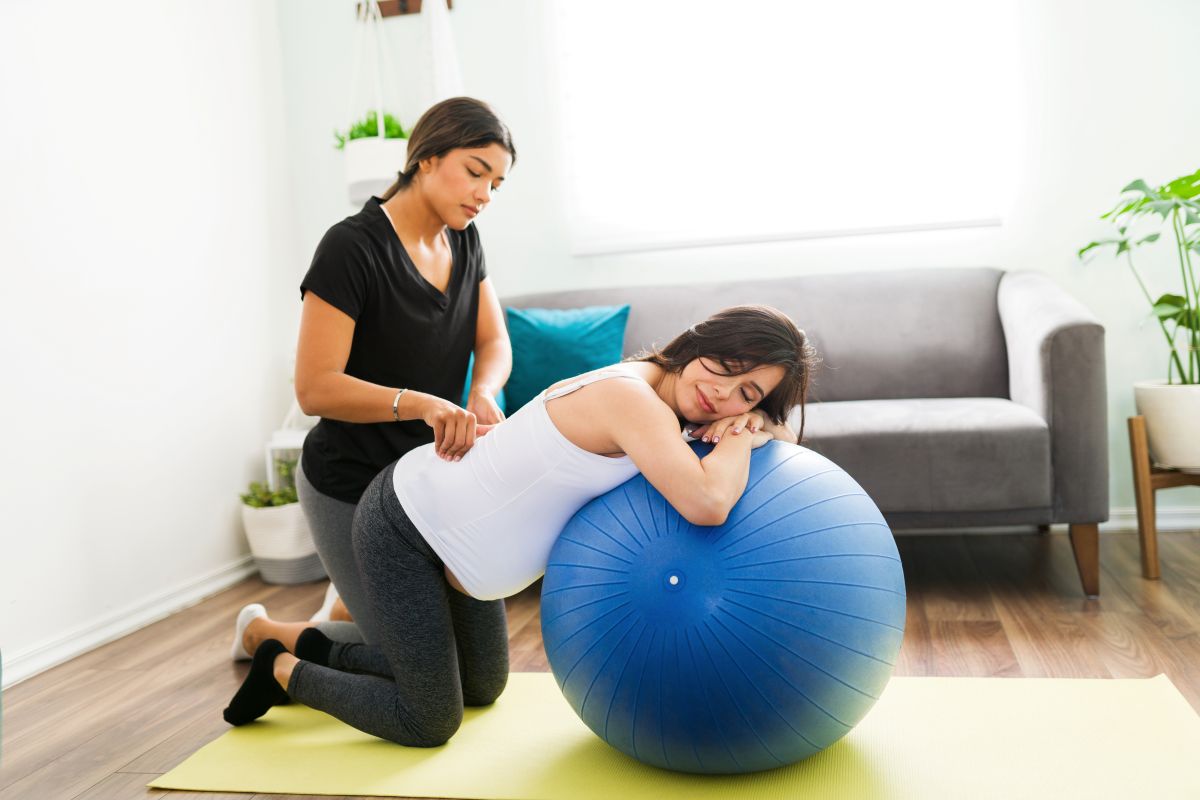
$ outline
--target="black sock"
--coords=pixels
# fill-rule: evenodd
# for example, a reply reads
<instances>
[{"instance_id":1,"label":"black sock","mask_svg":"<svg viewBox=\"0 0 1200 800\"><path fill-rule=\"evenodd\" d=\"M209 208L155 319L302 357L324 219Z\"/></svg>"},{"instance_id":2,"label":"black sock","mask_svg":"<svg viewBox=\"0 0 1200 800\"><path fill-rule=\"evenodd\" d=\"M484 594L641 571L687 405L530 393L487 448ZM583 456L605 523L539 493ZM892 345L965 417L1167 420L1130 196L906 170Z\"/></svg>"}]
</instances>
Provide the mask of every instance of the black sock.
<instances>
[{"instance_id":1,"label":"black sock","mask_svg":"<svg viewBox=\"0 0 1200 800\"><path fill-rule=\"evenodd\" d=\"M317 628L308 628L301 632L297 639L295 650L296 657L305 661L327 667L329 666L331 649L334 643Z\"/></svg>"},{"instance_id":2,"label":"black sock","mask_svg":"<svg viewBox=\"0 0 1200 800\"><path fill-rule=\"evenodd\" d=\"M285 704L290 701L286 691L279 686L274 677L273 670L275 660L278 655L287 651L282 643L274 639L268 639L260 644L254 655L249 673L223 713L224 719L229 723L236 726L244 725L262 716L273 706Z\"/></svg>"}]
</instances>

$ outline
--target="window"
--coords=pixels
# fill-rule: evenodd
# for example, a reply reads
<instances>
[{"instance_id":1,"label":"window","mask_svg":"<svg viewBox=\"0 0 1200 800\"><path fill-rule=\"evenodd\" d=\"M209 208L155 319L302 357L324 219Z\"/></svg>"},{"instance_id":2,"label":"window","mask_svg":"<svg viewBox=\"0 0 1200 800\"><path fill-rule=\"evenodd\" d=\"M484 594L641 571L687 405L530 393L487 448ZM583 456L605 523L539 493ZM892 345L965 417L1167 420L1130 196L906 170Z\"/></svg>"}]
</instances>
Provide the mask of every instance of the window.
<instances>
[{"instance_id":1,"label":"window","mask_svg":"<svg viewBox=\"0 0 1200 800\"><path fill-rule=\"evenodd\" d=\"M920 230L999 224L1010 195L1017 141L1016 13L1010 1L961 0L749 2L738 4L708 0L642 0L638 2L551 2L558 72L558 98L574 253L585 254L899 230Z\"/></svg>"}]
</instances>

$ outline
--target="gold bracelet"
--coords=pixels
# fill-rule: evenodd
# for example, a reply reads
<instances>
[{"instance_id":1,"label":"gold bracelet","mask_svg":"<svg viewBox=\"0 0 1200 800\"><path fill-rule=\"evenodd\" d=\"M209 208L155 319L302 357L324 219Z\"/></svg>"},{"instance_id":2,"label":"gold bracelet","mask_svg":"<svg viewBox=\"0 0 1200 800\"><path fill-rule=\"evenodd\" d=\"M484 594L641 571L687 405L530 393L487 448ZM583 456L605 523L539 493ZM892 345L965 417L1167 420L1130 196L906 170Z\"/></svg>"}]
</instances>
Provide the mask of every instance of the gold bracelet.
<instances>
[{"instance_id":1,"label":"gold bracelet","mask_svg":"<svg viewBox=\"0 0 1200 800\"><path fill-rule=\"evenodd\" d=\"M405 387L398 390L393 401L392 408L394 421L399 422L401 421L398 413L398 407L401 396L408 390Z\"/></svg>"}]
</instances>

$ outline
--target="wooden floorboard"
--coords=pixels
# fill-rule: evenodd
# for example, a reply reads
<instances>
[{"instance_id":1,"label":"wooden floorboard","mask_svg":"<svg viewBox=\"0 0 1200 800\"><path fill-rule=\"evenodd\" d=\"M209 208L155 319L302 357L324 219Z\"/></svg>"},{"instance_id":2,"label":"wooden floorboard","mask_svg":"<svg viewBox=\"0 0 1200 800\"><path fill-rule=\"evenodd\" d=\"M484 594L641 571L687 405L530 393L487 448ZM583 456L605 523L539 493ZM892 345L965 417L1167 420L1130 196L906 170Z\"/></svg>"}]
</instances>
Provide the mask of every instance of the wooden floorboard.
<instances>
[{"instance_id":1,"label":"wooden floorboard","mask_svg":"<svg viewBox=\"0 0 1200 800\"><path fill-rule=\"evenodd\" d=\"M1147 677L1165 672L1194 707L1200 710L1200 532L1160 533L1161 581L1142 580L1135 534L1101 535L1101 596L1093 601L1083 597L1067 537L1063 534L949 535L902 535L897 538L906 573L908 604L905 639L896 666L896 675L1026 677ZM146 784L228 729L219 713L244 677L246 666L228 661L229 639L236 610L248 602L264 602L276 618L304 619L320 606L325 584L273 587L253 577L204 602L35 677L5 691L0 800L164 798L247 799L255 795L172 792L145 789ZM546 671L548 667L541 641L537 585L508 602L511 666L514 671Z\"/></svg>"}]
</instances>

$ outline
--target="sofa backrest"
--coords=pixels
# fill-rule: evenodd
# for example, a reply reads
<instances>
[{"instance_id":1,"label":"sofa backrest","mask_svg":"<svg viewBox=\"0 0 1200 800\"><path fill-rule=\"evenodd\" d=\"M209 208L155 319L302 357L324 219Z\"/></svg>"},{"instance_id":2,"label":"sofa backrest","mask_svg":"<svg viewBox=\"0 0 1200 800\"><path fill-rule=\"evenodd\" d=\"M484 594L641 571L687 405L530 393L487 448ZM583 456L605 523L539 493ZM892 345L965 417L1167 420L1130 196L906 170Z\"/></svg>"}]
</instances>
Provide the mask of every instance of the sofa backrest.
<instances>
[{"instance_id":1,"label":"sofa backrest","mask_svg":"<svg viewBox=\"0 0 1200 800\"><path fill-rule=\"evenodd\" d=\"M727 306L752 303L772 305L790 315L809 335L823 363L814 376L809 399L819 401L938 397L1008 397L1007 351L997 308L997 293L1002 270L987 268L941 268L826 274L691 285L614 287L529 294L501 299L504 306L558 308L629 303L631 307L624 345L626 357L653 343L662 345L692 324Z\"/></svg>"}]
</instances>

